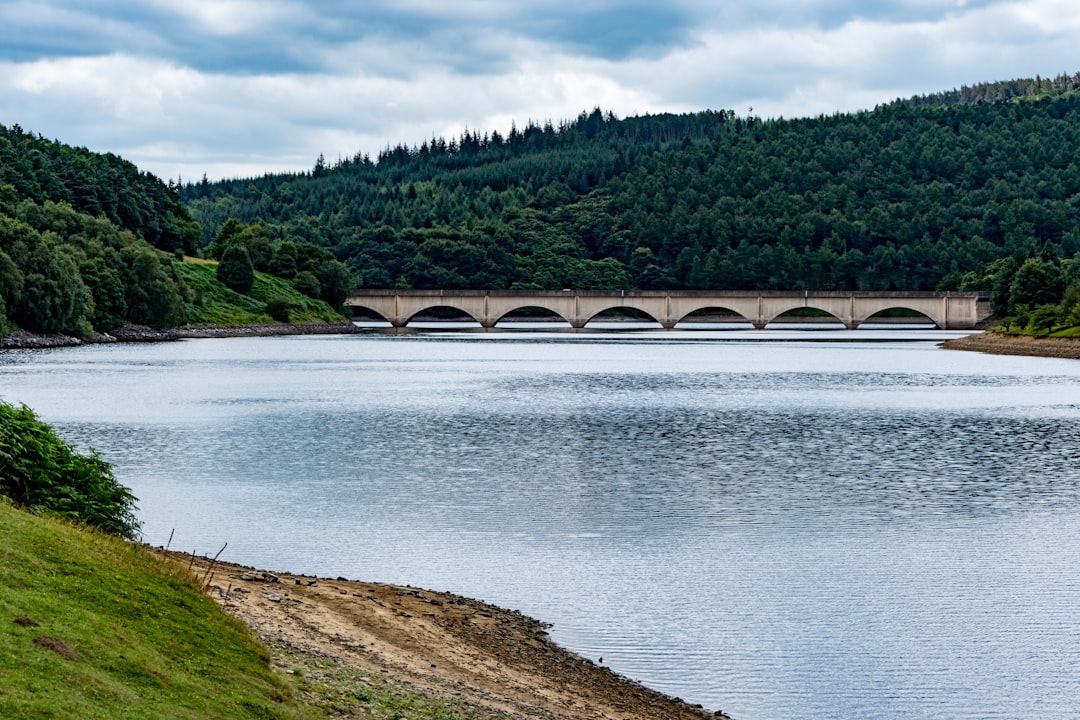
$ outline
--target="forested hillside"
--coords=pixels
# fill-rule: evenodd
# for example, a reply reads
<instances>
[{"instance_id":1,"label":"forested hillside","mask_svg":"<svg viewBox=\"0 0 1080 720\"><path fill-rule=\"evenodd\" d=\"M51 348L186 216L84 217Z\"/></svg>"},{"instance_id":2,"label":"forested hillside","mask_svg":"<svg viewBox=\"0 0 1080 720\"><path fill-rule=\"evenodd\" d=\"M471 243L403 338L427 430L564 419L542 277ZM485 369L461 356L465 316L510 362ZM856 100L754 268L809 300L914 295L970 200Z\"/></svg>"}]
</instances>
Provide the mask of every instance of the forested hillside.
<instances>
[{"instance_id":1,"label":"forested hillside","mask_svg":"<svg viewBox=\"0 0 1080 720\"><path fill-rule=\"evenodd\" d=\"M39 333L83 334L90 331L109 332L126 323L164 328L186 324L245 324L269 322L330 322L344 319L330 305L339 305L353 282L347 269L325 248L306 244L285 269L290 280L300 273L299 283L257 274L246 249L233 248L226 263L204 265L181 262L183 255L201 255L200 230L174 188L115 155L94 153L27 133L17 126L10 129L0 126L0 339L15 327Z\"/></svg>"},{"instance_id":2,"label":"forested hillside","mask_svg":"<svg viewBox=\"0 0 1080 720\"><path fill-rule=\"evenodd\" d=\"M999 83L893 103L871 111L795 120L743 118L726 111L617 119L598 110L557 126L531 124L507 135L467 132L455 140L432 139L416 147L390 147L373 160L362 155L327 164L321 157L311 172L187 185L180 190L209 240L227 217L258 226L273 242L308 243L331 249L365 287L652 289L990 289L997 271L1037 256L1057 273L1056 287L1064 288L1068 260L1080 250L1080 100L1065 77L1054 81Z\"/></svg>"},{"instance_id":3,"label":"forested hillside","mask_svg":"<svg viewBox=\"0 0 1080 720\"><path fill-rule=\"evenodd\" d=\"M102 155L35 136L17 127L0 127L0 337L14 323L23 329L39 332L111 331L125 321L165 328L185 322L185 287L172 265L173 254L198 250L199 228L173 188L114 155Z\"/></svg>"}]
</instances>

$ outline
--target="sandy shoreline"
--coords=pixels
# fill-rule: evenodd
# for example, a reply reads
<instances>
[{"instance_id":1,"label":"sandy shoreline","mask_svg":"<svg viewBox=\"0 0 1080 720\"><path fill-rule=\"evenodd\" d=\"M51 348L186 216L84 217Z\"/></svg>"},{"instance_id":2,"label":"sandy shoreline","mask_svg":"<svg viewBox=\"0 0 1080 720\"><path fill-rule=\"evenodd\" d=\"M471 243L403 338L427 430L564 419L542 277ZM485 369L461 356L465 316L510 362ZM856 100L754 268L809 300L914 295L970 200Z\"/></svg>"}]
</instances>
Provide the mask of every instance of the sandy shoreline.
<instances>
[{"instance_id":1,"label":"sandy shoreline","mask_svg":"<svg viewBox=\"0 0 1080 720\"><path fill-rule=\"evenodd\" d=\"M1006 335L992 332L987 332L941 342L940 347L947 349L972 351L996 354L1046 357L1051 358L1080 359L1080 338L1056 338Z\"/></svg>"},{"instance_id":2,"label":"sandy shoreline","mask_svg":"<svg viewBox=\"0 0 1080 720\"><path fill-rule=\"evenodd\" d=\"M387 682L407 691L439 698L468 707L470 717L530 720L692 720L728 718L722 712L703 709L644 687L549 641L544 624L517 612L451 594L385 584L275 573L219 562L208 575L209 559L171 553L176 563L192 564L196 577L206 577L210 595L229 613L244 622L270 646L273 664L286 673L297 673L316 683L325 674L338 670L359 672L360 683ZM368 717L364 714L345 713L336 717Z\"/></svg>"}]
</instances>

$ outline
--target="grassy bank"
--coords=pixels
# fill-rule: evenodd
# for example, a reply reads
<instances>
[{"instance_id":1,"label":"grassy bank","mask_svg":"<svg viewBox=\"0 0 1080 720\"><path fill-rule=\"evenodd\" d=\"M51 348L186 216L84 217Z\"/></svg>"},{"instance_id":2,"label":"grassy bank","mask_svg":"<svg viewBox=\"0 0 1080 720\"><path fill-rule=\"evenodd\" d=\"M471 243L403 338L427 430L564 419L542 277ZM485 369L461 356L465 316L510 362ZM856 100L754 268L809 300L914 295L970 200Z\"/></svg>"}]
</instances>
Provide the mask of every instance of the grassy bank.
<instances>
[{"instance_id":1,"label":"grassy bank","mask_svg":"<svg viewBox=\"0 0 1080 720\"><path fill-rule=\"evenodd\" d=\"M188 324L194 325L231 326L274 323L278 321L269 314L268 303L284 301L288 308L288 321L294 323L336 323L348 320L324 301L311 298L297 291L287 280L268 274L256 272L254 285L250 293L246 295L232 291L216 279L216 263L200 260L174 262L176 270L193 292L188 308Z\"/></svg>"},{"instance_id":2,"label":"grassy bank","mask_svg":"<svg viewBox=\"0 0 1080 720\"><path fill-rule=\"evenodd\" d=\"M149 718L305 718L311 715L294 700L292 688L270 669L268 652L241 623L221 613L213 601L200 592L183 567L167 566L139 546L61 521L33 516L0 502L0 717L33 719L65 717L143 720Z\"/></svg>"},{"instance_id":3,"label":"grassy bank","mask_svg":"<svg viewBox=\"0 0 1080 720\"><path fill-rule=\"evenodd\" d=\"M457 698L422 691L389 675L356 670L319 651L307 652L292 644L268 648L239 620L223 612L201 589L203 559L190 573L187 561L163 560L159 552L64 521L25 513L0 498L0 718L107 720L307 720L343 716L367 720L492 720L513 716L484 709Z\"/></svg>"}]
</instances>

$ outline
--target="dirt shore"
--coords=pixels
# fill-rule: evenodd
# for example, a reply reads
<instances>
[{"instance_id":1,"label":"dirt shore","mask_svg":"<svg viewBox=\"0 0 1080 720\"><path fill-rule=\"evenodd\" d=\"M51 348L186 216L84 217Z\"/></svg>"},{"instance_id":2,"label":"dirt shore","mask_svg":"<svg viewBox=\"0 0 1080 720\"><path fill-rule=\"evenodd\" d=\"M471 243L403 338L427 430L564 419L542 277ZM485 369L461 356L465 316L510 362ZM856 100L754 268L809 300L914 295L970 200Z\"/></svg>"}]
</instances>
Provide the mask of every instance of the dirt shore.
<instances>
[{"instance_id":1,"label":"dirt shore","mask_svg":"<svg viewBox=\"0 0 1080 720\"><path fill-rule=\"evenodd\" d=\"M347 668L361 673L362 683L378 682L465 708L469 717L532 720L696 720L728 717L660 694L560 647L549 640L543 624L519 613L451 594L383 584L274 573L218 562L208 574L209 559L173 554L177 563L192 564L196 577L206 577L210 594L225 610L250 626L271 648L272 662L285 672L294 672L316 685L320 673ZM338 708L337 718L368 718L364 712Z\"/></svg>"},{"instance_id":2,"label":"dirt shore","mask_svg":"<svg viewBox=\"0 0 1080 720\"><path fill-rule=\"evenodd\" d=\"M974 351L995 354L1047 357L1051 358L1080 359L1080 338L1054 338L1006 335L999 333L988 332L945 341L939 346L946 349Z\"/></svg>"}]
</instances>

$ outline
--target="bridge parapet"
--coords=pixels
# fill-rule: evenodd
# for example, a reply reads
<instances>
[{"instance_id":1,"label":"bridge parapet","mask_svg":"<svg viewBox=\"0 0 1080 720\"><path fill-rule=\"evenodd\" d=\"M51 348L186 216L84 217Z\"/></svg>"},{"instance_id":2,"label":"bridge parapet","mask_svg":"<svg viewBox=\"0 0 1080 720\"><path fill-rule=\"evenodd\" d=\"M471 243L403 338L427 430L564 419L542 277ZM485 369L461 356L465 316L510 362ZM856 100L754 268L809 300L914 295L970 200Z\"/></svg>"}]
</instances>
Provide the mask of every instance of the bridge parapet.
<instances>
[{"instance_id":1,"label":"bridge parapet","mask_svg":"<svg viewBox=\"0 0 1080 720\"><path fill-rule=\"evenodd\" d=\"M357 289L346 300L345 305L369 310L386 319L395 327L404 327L415 316L436 307L451 307L473 318L486 328L492 328L499 320L516 310L527 307L543 308L563 318L574 328L581 328L603 311L621 308L632 308L647 314L668 330L694 312L712 308L729 310L759 328L763 328L785 313L800 308L811 308L826 312L852 330L878 312L894 308L907 309L927 316L939 329L971 329L990 315L989 294L976 292L862 291L853 292L833 291L621 291L433 290Z\"/></svg>"}]
</instances>

